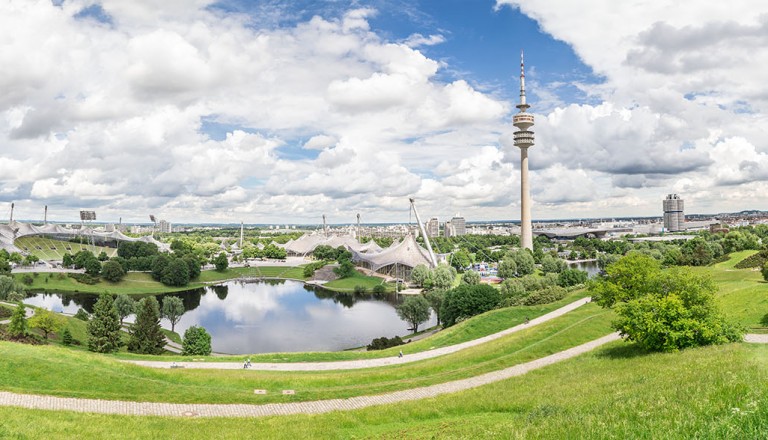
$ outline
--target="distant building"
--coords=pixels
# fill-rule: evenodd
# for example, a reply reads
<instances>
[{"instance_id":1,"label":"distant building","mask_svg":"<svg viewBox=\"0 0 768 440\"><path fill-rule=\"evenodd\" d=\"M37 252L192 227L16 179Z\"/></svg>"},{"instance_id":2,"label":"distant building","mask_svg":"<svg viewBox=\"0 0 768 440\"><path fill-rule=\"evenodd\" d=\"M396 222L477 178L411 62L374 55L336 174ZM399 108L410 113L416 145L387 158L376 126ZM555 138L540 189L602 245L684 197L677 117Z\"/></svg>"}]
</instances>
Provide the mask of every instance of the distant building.
<instances>
[{"instance_id":1,"label":"distant building","mask_svg":"<svg viewBox=\"0 0 768 440\"><path fill-rule=\"evenodd\" d=\"M446 221L444 225L444 236L446 237L450 237L456 235L451 221Z\"/></svg>"},{"instance_id":2,"label":"distant building","mask_svg":"<svg viewBox=\"0 0 768 440\"><path fill-rule=\"evenodd\" d=\"M668 232L675 232L685 230L684 201L676 194L669 194L663 202L663 218L664 230Z\"/></svg>"},{"instance_id":3,"label":"distant building","mask_svg":"<svg viewBox=\"0 0 768 440\"><path fill-rule=\"evenodd\" d=\"M426 229L426 234L430 237L435 237L439 236L439 222L437 218L433 216L426 224L425 231Z\"/></svg>"},{"instance_id":4,"label":"distant building","mask_svg":"<svg viewBox=\"0 0 768 440\"><path fill-rule=\"evenodd\" d=\"M158 232L163 233L171 233L172 231L172 224L169 222L165 220L160 220L158 223Z\"/></svg>"},{"instance_id":5,"label":"distant building","mask_svg":"<svg viewBox=\"0 0 768 440\"><path fill-rule=\"evenodd\" d=\"M466 224L465 219L458 214L450 220L451 227L453 228L452 235L466 235Z\"/></svg>"}]
</instances>

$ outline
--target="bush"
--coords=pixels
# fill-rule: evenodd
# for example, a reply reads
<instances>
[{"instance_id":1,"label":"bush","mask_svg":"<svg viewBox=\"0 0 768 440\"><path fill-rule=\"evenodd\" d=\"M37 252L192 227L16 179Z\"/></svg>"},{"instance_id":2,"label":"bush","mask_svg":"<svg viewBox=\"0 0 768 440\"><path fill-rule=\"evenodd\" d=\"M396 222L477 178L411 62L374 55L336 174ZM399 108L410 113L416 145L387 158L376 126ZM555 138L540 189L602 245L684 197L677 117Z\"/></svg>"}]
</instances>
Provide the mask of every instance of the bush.
<instances>
[{"instance_id":1,"label":"bush","mask_svg":"<svg viewBox=\"0 0 768 440\"><path fill-rule=\"evenodd\" d=\"M22 277L22 283L24 283L26 285L32 285L34 282L34 278L29 274L24 274Z\"/></svg>"},{"instance_id":2,"label":"bush","mask_svg":"<svg viewBox=\"0 0 768 440\"><path fill-rule=\"evenodd\" d=\"M366 347L368 351L381 350L405 344L399 336L396 336L392 338L383 337L377 338L372 340L371 344L367 345Z\"/></svg>"},{"instance_id":3,"label":"bush","mask_svg":"<svg viewBox=\"0 0 768 440\"><path fill-rule=\"evenodd\" d=\"M183 347L182 354L186 356L191 355L201 355L206 356L211 354L211 337L205 329L205 328L198 326L191 326L184 332L182 347Z\"/></svg>"},{"instance_id":4,"label":"bush","mask_svg":"<svg viewBox=\"0 0 768 440\"><path fill-rule=\"evenodd\" d=\"M321 260L323 261L319 261L311 263L305 266L303 270L303 274L305 278L310 278L314 275L315 271L323 267L327 264L327 260Z\"/></svg>"},{"instance_id":5,"label":"bush","mask_svg":"<svg viewBox=\"0 0 768 440\"><path fill-rule=\"evenodd\" d=\"M751 256L744 259L736 264L734 267L738 269L757 268L762 268L768 261L768 249L765 249Z\"/></svg>"},{"instance_id":6,"label":"bush","mask_svg":"<svg viewBox=\"0 0 768 440\"><path fill-rule=\"evenodd\" d=\"M101 280L97 277L92 276L88 274L74 273L68 273L67 276L75 280L80 283L90 285L98 284Z\"/></svg>"},{"instance_id":7,"label":"bush","mask_svg":"<svg viewBox=\"0 0 768 440\"><path fill-rule=\"evenodd\" d=\"M445 300L442 306L442 319L445 327L449 327L462 320L470 317L493 309L497 307L501 300L500 292L495 288L488 285L483 284L479 285L462 285L447 292Z\"/></svg>"},{"instance_id":8,"label":"bush","mask_svg":"<svg viewBox=\"0 0 768 440\"><path fill-rule=\"evenodd\" d=\"M75 315L74 314L74 318L87 322L90 318L90 316L87 311L86 312L83 308L79 308Z\"/></svg>"},{"instance_id":9,"label":"bush","mask_svg":"<svg viewBox=\"0 0 768 440\"><path fill-rule=\"evenodd\" d=\"M357 294L363 294L367 292L367 290L365 286L357 285L355 285L353 289L354 293Z\"/></svg>"},{"instance_id":10,"label":"bush","mask_svg":"<svg viewBox=\"0 0 768 440\"><path fill-rule=\"evenodd\" d=\"M386 287L382 284L376 284L372 289L373 293L378 294L380 294L385 293L386 289Z\"/></svg>"},{"instance_id":11,"label":"bush","mask_svg":"<svg viewBox=\"0 0 768 440\"><path fill-rule=\"evenodd\" d=\"M532 292L521 300L521 304L526 306L535 305L548 304L564 298L568 293L565 288L558 286L552 286L544 289Z\"/></svg>"},{"instance_id":12,"label":"bush","mask_svg":"<svg viewBox=\"0 0 768 440\"><path fill-rule=\"evenodd\" d=\"M585 283L587 280L588 276L587 272L576 269L566 269L558 275L558 280L557 284L562 287L569 287Z\"/></svg>"}]
</instances>

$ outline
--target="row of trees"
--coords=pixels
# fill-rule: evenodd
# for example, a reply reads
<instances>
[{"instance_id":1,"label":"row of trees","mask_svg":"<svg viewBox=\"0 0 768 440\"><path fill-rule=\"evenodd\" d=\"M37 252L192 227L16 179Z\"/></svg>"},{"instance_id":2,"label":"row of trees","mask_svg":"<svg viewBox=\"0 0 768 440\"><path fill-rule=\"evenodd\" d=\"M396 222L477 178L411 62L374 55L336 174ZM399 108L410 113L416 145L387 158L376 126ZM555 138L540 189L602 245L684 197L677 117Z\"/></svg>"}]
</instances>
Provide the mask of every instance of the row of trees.
<instances>
[{"instance_id":1,"label":"row of trees","mask_svg":"<svg viewBox=\"0 0 768 440\"><path fill-rule=\"evenodd\" d=\"M135 323L130 327L127 345L128 351L144 354L161 354L166 344L160 325L160 317L165 317L172 323L172 332L184 312L183 302L179 297L168 296L163 299L162 309L154 296L146 297L137 302L124 295L119 295L114 301L111 295L102 294L96 302L93 314L87 325L89 350L102 353L116 352L123 344L121 331L123 319L134 312L136 315ZM210 355L210 337L204 329L193 326L186 331L183 344L184 354L195 355Z\"/></svg>"}]
</instances>

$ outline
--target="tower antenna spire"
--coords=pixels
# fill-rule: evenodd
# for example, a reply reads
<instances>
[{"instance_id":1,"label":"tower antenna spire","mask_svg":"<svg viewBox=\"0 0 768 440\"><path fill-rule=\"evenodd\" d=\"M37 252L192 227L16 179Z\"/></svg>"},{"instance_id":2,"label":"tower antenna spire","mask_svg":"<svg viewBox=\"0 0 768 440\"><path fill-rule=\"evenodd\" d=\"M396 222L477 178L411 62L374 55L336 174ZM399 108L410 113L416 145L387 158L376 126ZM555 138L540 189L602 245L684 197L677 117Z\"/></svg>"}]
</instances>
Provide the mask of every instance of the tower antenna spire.
<instances>
[{"instance_id":1,"label":"tower antenna spire","mask_svg":"<svg viewBox=\"0 0 768 440\"><path fill-rule=\"evenodd\" d=\"M525 88L524 59L523 51L521 49L520 93L520 103L516 106L519 110L518 114L514 115L513 120L513 125L518 129L514 133L514 145L520 149L521 155L521 247L533 250L531 211L531 205L528 176L528 149L534 145L534 134L531 128L534 124L534 116L525 112L530 106L526 103Z\"/></svg>"}]
</instances>

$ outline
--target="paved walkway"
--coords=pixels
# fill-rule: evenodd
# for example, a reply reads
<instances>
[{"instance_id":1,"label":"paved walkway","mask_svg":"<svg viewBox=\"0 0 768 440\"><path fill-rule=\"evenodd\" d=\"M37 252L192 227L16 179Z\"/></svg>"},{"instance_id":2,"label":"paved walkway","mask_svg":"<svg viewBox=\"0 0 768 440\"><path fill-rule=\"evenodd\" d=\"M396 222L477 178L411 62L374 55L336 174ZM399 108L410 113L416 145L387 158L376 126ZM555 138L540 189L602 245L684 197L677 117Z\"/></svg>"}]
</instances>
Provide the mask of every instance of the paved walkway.
<instances>
[{"instance_id":1,"label":"paved walkway","mask_svg":"<svg viewBox=\"0 0 768 440\"><path fill-rule=\"evenodd\" d=\"M454 345L411 354L407 354L402 357L392 357L344 361L322 362L270 363L252 363L250 369L255 370L282 371L320 371L360 369L405 364L432 358L456 352L467 348L476 346L531 327L553 319L584 305L590 302L590 298L583 298L549 313L533 319L527 324L521 324L488 336ZM181 363L177 362L176 365L196 369L243 369L243 362L189 362ZM175 363L163 361L123 361L147 367L158 368L169 368Z\"/></svg>"},{"instance_id":2,"label":"paved walkway","mask_svg":"<svg viewBox=\"0 0 768 440\"><path fill-rule=\"evenodd\" d=\"M745 342L754 343L759 343L768 344L768 334L746 334L745 337Z\"/></svg>"},{"instance_id":3,"label":"paved walkway","mask_svg":"<svg viewBox=\"0 0 768 440\"><path fill-rule=\"evenodd\" d=\"M362 396L345 399L334 399L318 401L256 405L246 404L182 404L139 402L68 398L0 392L0 406L11 406L47 410L66 410L78 412L143 416L200 417L256 417L297 414L317 414L335 411L351 410L386 404L423 399L474 388L525 374L529 371L553 364L592 350L602 345L621 338L616 332L596 340L532 361L475 377L423 387L378 395Z\"/></svg>"},{"instance_id":4,"label":"paved walkway","mask_svg":"<svg viewBox=\"0 0 768 440\"><path fill-rule=\"evenodd\" d=\"M26 318L31 318L34 314L34 310L29 308L25 309ZM18 305L15 303L1 302L0 300L0 304L1 304L12 307L16 307ZM4 320L0 320L0 324L9 324L11 320L10 318Z\"/></svg>"}]
</instances>

